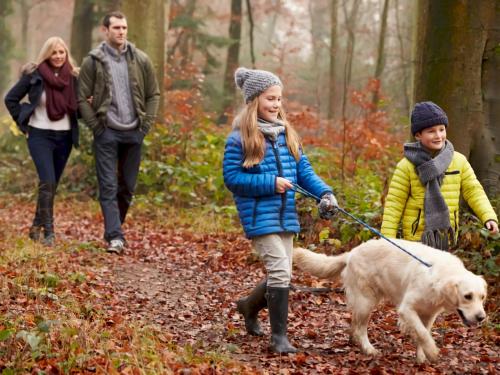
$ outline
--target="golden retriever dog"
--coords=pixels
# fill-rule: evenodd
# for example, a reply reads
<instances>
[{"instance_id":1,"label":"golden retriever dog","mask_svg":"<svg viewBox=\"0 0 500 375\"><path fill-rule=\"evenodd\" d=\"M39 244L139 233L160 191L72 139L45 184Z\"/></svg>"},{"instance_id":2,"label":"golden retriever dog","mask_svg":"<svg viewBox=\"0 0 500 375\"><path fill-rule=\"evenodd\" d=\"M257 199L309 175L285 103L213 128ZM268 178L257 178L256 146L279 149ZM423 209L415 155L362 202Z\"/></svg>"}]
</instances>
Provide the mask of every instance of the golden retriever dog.
<instances>
[{"instance_id":1,"label":"golden retriever dog","mask_svg":"<svg viewBox=\"0 0 500 375\"><path fill-rule=\"evenodd\" d=\"M456 311L466 326L472 326L481 323L486 317L483 304L487 294L487 285L484 279L467 270L459 258L447 252L434 249L420 243L401 240L392 240L400 246L432 266L428 268L383 238L368 241L341 255L330 256L295 247L293 259L298 268L318 277L325 278L336 278L341 275L348 305L352 312L351 337L365 354L374 355L378 353L367 337L367 327L371 312L381 300L386 300L396 306L402 331L409 335L416 341L417 349L416 358L420 364L427 358L430 362L436 362L439 352L431 334L431 328L437 316L444 311Z\"/></svg>"}]
</instances>

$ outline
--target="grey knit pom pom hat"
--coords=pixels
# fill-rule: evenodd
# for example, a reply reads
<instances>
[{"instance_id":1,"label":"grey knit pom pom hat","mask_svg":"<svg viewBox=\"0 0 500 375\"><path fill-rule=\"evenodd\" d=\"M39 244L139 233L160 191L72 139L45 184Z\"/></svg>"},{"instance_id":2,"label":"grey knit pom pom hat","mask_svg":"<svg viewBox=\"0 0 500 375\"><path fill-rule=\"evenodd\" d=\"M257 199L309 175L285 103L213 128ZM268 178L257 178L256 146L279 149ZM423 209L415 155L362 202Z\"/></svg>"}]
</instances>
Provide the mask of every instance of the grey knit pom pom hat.
<instances>
[{"instance_id":1,"label":"grey knit pom pom hat","mask_svg":"<svg viewBox=\"0 0 500 375\"><path fill-rule=\"evenodd\" d=\"M242 66L235 71L235 83L243 92L245 98L245 102L248 103L253 99L261 94L268 88L276 85L282 87L283 85L279 78L274 74L268 71L247 69Z\"/></svg>"},{"instance_id":2,"label":"grey knit pom pom hat","mask_svg":"<svg viewBox=\"0 0 500 375\"><path fill-rule=\"evenodd\" d=\"M430 101L416 103L411 115L411 131L413 135L427 128L437 125L443 125L448 126L448 119L446 113L436 104Z\"/></svg>"}]
</instances>

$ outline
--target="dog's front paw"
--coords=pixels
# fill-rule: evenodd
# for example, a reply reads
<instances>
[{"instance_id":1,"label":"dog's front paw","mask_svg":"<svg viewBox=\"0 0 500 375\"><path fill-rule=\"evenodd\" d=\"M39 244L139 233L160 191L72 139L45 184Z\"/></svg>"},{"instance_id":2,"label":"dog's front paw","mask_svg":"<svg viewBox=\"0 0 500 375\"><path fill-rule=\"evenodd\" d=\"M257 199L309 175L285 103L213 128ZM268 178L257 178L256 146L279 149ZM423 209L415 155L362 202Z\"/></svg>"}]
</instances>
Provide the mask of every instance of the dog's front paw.
<instances>
[{"instance_id":1,"label":"dog's front paw","mask_svg":"<svg viewBox=\"0 0 500 375\"><path fill-rule=\"evenodd\" d=\"M416 356L416 360L418 364L421 364L425 362L427 357L426 356L421 346L418 346L417 349Z\"/></svg>"},{"instance_id":2,"label":"dog's front paw","mask_svg":"<svg viewBox=\"0 0 500 375\"><path fill-rule=\"evenodd\" d=\"M364 354L372 356L376 356L379 355L379 351L376 349L371 345L367 346L363 346L361 349Z\"/></svg>"},{"instance_id":3,"label":"dog's front paw","mask_svg":"<svg viewBox=\"0 0 500 375\"><path fill-rule=\"evenodd\" d=\"M429 362L433 363L437 361L439 354L439 349L433 342L432 345L429 345L423 348L423 352L424 351L426 356L429 361Z\"/></svg>"}]
</instances>

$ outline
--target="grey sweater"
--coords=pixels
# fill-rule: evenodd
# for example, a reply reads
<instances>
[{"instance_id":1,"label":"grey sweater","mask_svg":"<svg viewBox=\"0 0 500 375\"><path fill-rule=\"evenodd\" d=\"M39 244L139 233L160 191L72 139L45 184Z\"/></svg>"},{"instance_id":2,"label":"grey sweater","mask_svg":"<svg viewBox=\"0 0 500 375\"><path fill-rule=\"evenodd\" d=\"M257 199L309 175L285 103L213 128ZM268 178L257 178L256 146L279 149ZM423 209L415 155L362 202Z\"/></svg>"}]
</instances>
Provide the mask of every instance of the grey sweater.
<instances>
[{"instance_id":1,"label":"grey sweater","mask_svg":"<svg viewBox=\"0 0 500 375\"><path fill-rule=\"evenodd\" d=\"M111 101L109 109L107 113L107 125L111 128L118 130L131 130L136 128L139 121L134 104L130 85L127 62L125 54L127 53L128 45L121 51L119 51L104 42L101 45L105 55L104 63L109 70L112 80L112 86Z\"/></svg>"}]
</instances>

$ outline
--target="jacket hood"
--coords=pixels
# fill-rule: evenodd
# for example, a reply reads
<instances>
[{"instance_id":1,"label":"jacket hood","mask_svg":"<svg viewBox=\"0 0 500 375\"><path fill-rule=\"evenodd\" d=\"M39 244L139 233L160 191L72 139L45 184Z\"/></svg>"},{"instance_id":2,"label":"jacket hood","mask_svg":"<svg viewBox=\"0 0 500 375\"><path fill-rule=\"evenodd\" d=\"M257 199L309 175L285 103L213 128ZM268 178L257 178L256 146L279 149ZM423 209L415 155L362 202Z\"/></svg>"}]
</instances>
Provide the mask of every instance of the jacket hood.
<instances>
[{"instance_id":1,"label":"jacket hood","mask_svg":"<svg viewBox=\"0 0 500 375\"><path fill-rule=\"evenodd\" d=\"M38 65L37 64L33 62L30 62L21 67L21 74L30 74L34 72L38 67Z\"/></svg>"},{"instance_id":2,"label":"jacket hood","mask_svg":"<svg viewBox=\"0 0 500 375\"><path fill-rule=\"evenodd\" d=\"M233 119L232 124L232 130L240 130L241 116L242 115L238 115Z\"/></svg>"}]
</instances>

